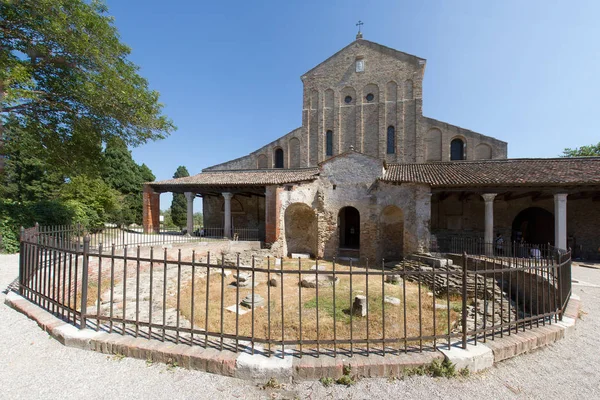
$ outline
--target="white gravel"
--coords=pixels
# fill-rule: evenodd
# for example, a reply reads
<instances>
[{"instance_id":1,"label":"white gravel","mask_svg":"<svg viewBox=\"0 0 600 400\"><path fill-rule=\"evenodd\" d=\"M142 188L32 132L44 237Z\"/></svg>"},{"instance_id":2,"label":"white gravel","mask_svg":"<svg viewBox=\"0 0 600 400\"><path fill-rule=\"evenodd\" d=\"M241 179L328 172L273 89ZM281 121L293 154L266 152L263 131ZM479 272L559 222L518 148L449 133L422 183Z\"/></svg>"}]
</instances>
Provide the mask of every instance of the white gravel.
<instances>
[{"instance_id":1,"label":"white gravel","mask_svg":"<svg viewBox=\"0 0 600 400\"><path fill-rule=\"evenodd\" d=\"M339 386L325 388L318 382L305 382L266 392L250 382L194 371L180 369L168 370L166 366L158 364L147 366L144 361L131 359L120 360L97 353L64 347L38 328L36 323L4 305L4 293L0 294L0 386L4 398L51 399L74 397L145 399L164 398L174 399L269 398L403 398L501 399L508 398L598 398L600 394L600 354L595 333L600 332L600 269L575 267L572 276L581 283L574 287L574 292L581 296L585 313L571 336L544 349L504 362L488 371L465 379L453 379L417 377L391 382L386 379L365 379L350 388ZM0 288L4 288L17 277L18 255L0 255Z\"/></svg>"}]
</instances>

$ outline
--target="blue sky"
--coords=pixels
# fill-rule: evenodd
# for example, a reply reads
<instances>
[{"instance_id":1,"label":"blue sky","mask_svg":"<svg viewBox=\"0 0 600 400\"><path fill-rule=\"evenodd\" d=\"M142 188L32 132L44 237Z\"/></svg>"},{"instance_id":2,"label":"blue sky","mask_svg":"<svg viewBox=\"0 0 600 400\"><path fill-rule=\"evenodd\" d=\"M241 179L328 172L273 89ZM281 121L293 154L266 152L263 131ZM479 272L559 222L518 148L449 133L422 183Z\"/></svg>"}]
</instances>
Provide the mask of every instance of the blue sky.
<instances>
[{"instance_id":1,"label":"blue sky","mask_svg":"<svg viewBox=\"0 0 600 400\"><path fill-rule=\"evenodd\" d=\"M278 1L106 0L123 42L132 48L131 60L141 67L141 73L160 94L167 114L180 129L164 140L147 144L133 150L135 161L146 163L159 179L171 178L178 165L185 165L192 175L205 167L244 155L301 125L302 74L354 40L358 19L364 21L363 32L366 39L427 59L424 83L424 115L508 141L509 157L556 157L566 147L577 147L600 141L596 120L600 82L600 24L596 22L600 11L599 1L508 0L498 1L358 1L352 0L330 1ZM162 195L161 208L167 208L171 200Z\"/></svg>"}]
</instances>

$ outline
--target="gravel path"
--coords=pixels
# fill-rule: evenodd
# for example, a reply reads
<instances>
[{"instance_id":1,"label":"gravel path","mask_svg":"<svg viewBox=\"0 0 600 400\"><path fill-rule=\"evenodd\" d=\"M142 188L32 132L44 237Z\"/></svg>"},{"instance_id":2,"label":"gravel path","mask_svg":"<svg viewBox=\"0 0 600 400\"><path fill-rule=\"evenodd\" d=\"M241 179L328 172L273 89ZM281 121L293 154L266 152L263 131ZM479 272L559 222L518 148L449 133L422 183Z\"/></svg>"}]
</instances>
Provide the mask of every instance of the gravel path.
<instances>
[{"instance_id":1,"label":"gravel path","mask_svg":"<svg viewBox=\"0 0 600 400\"><path fill-rule=\"evenodd\" d=\"M99 398L167 398L171 399L190 398L207 399L235 398L242 399L269 398L346 398L351 399L374 398L433 398L472 399L493 398L600 398L600 354L597 349L596 332L600 332L600 269L574 267L573 276L578 282L574 287L574 292L581 296L585 313L571 336L544 349L504 362L488 371L468 378L454 379L415 377L391 382L386 379L365 379L350 388L339 386L325 388L318 382L305 382L268 392L249 382L200 372L180 369L170 370L164 365L158 364L148 366L143 360L119 359L97 353L64 347L40 330L34 322L4 305L4 294L0 294L0 385L4 398L52 399L79 396ZM4 288L17 277L18 255L0 255L0 288Z\"/></svg>"}]
</instances>

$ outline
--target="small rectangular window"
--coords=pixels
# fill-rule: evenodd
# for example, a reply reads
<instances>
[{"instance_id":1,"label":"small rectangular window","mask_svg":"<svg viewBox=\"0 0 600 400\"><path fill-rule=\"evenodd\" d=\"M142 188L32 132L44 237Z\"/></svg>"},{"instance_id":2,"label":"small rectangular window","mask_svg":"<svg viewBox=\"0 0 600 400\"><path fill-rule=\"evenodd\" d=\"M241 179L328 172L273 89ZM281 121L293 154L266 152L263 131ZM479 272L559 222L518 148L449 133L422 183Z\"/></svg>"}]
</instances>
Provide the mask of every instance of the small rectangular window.
<instances>
[{"instance_id":1,"label":"small rectangular window","mask_svg":"<svg viewBox=\"0 0 600 400\"><path fill-rule=\"evenodd\" d=\"M330 130L329 129L326 133L326 156L332 156L333 154L333 132Z\"/></svg>"}]
</instances>

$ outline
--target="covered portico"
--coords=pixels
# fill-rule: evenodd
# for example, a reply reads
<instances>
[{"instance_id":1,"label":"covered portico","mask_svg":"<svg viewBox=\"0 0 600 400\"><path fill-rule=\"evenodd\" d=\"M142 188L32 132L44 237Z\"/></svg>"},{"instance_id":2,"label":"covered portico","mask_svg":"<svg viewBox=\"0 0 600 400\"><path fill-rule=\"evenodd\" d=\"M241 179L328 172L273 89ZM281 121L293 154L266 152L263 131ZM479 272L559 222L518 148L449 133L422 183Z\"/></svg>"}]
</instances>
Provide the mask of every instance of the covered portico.
<instances>
[{"instance_id":1,"label":"covered portico","mask_svg":"<svg viewBox=\"0 0 600 400\"><path fill-rule=\"evenodd\" d=\"M238 238L243 231L244 237L271 243L277 239L277 221L278 217L277 200L277 188L283 184L313 180L319 169L308 169L267 171L263 170L225 171L211 171L187 177L147 183L144 187L144 232L157 232L160 228L160 194L167 192L185 194L187 202L187 233L191 234L194 230L193 219L195 198L202 198L202 206L204 217L204 230L209 234L226 238ZM248 235L248 230L253 233Z\"/></svg>"},{"instance_id":2,"label":"covered portico","mask_svg":"<svg viewBox=\"0 0 600 400\"><path fill-rule=\"evenodd\" d=\"M397 181L428 183L431 187L431 233L439 241L458 236L483 239L488 252L493 252L496 246L496 238L500 235L506 246L509 242L523 242L533 244L550 244L562 249L573 249L575 257L600 258L600 158L527 159L395 165L384 175Z\"/></svg>"}]
</instances>

